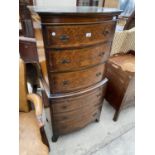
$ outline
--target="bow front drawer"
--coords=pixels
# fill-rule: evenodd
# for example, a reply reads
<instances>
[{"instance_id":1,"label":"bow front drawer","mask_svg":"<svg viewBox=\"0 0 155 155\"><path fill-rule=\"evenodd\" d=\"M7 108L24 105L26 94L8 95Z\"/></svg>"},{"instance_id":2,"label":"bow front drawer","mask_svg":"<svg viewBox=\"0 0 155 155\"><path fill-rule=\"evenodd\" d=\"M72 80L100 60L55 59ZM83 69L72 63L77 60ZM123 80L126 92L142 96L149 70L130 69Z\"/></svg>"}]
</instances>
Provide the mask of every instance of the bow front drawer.
<instances>
[{"instance_id":1,"label":"bow front drawer","mask_svg":"<svg viewBox=\"0 0 155 155\"><path fill-rule=\"evenodd\" d=\"M77 71L70 72L66 72L50 73L50 77L51 83L50 81L51 87L51 93L69 92L89 87L90 86L99 82L104 79L105 75L105 64L102 64L89 68Z\"/></svg>"},{"instance_id":2,"label":"bow front drawer","mask_svg":"<svg viewBox=\"0 0 155 155\"><path fill-rule=\"evenodd\" d=\"M58 99L51 101L52 105L53 112L54 114L56 113L69 112L67 111L77 110L82 108L82 109L86 107L93 107L93 106L95 107L101 103L103 99L103 96L105 91L105 87L101 87L94 91L92 91L86 94L80 96L72 97L64 99L65 98L61 99Z\"/></svg>"},{"instance_id":3,"label":"bow front drawer","mask_svg":"<svg viewBox=\"0 0 155 155\"><path fill-rule=\"evenodd\" d=\"M75 131L80 129L84 127L89 124L89 123L94 121L96 120L98 115L100 111L100 110L99 106L98 109L94 110L96 109L92 110L89 110L89 112L84 114L83 112L83 115L78 113L73 114L74 118L74 119L70 121L66 120L62 121L55 121L58 123L54 124L54 126L53 130L58 132L60 134L64 134L66 133ZM79 115L76 117L74 116ZM70 117L72 117L71 115Z\"/></svg>"},{"instance_id":4,"label":"bow front drawer","mask_svg":"<svg viewBox=\"0 0 155 155\"><path fill-rule=\"evenodd\" d=\"M61 48L74 47L85 46L95 44L106 41L112 41L115 29L115 26L116 22L114 21L109 21L101 23L97 24L92 24L74 25L66 25L64 26L60 25L44 26L44 35L45 47L48 48Z\"/></svg>"},{"instance_id":5,"label":"bow front drawer","mask_svg":"<svg viewBox=\"0 0 155 155\"><path fill-rule=\"evenodd\" d=\"M95 120L99 117L102 106L106 88L106 84L103 85L86 93L80 95L76 95L71 97L66 97L52 100L51 102L51 106L53 113L53 118L54 130L56 130L60 134L64 134L68 132L74 131L81 128L85 126L91 122Z\"/></svg>"},{"instance_id":6,"label":"bow front drawer","mask_svg":"<svg viewBox=\"0 0 155 155\"><path fill-rule=\"evenodd\" d=\"M84 67L91 66L105 62L108 58L110 53L111 42L108 42L106 43L89 47L86 47L81 49L77 49L59 50L48 50L47 53L47 58L49 62L49 67L50 71L60 71L75 70Z\"/></svg>"}]
</instances>

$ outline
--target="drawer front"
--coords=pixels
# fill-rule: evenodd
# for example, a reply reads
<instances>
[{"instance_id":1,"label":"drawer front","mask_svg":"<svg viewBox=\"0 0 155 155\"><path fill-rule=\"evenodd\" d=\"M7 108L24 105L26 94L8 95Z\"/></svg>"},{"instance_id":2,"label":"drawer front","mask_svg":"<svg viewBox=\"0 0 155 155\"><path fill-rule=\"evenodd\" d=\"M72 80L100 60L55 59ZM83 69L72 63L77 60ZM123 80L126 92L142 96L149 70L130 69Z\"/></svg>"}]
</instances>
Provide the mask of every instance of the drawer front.
<instances>
[{"instance_id":1,"label":"drawer front","mask_svg":"<svg viewBox=\"0 0 155 155\"><path fill-rule=\"evenodd\" d=\"M67 25L63 26L59 25L53 26L45 26L44 29L44 35L45 47L57 48L72 47L84 46L94 44L105 41L112 41L115 29L116 21L109 21L102 23L98 24L94 24L76 25Z\"/></svg>"},{"instance_id":2,"label":"drawer front","mask_svg":"<svg viewBox=\"0 0 155 155\"><path fill-rule=\"evenodd\" d=\"M74 72L55 73L50 73L50 87L51 93L57 93L68 92L80 89L86 88L101 81L105 76L104 71L105 73L105 64L100 64L102 65L97 65L97 66L82 70Z\"/></svg>"},{"instance_id":3,"label":"drawer front","mask_svg":"<svg viewBox=\"0 0 155 155\"><path fill-rule=\"evenodd\" d=\"M64 123L65 121L65 123L70 122L72 122L78 119L82 119L82 116L91 114L95 111L100 108L102 104L100 103L102 103L101 100L97 102L94 102L94 105L88 105L79 109L67 112L59 113L54 114L54 118L53 116L54 122L56 122L56 124L60 123Z\"/></svg>"},{"instance_id":4,"label":"drawer front","mask_svg":"<svg viewBox=\"0 0 155 155\"><path fill-rule=\"evenodd\" d=\"M80 49L76 49L60 50L48 50L47 53L47 57L49 64L49 69L52 71L57 71L72 70L77 69L81 67L85 67L98 64L104 62L108 59L110 52L111 41L106 43L97 45L84 48Z\"/></svg>"},{"instance_id":5,"label":"drawer front","mask_svg":"<svg viewBox=\"0 0 155 155\"><path fill-rule=\"evenodd\" d=\"M52 109L54 110L52 110L54 114L59 113L70 112L68 111L77 110L89 106L91 107L95 105L97 105L101 103L104 95L104 91L105 87L101 87L94 91L92 91L86 94L80 96L67 98L65 99L60 99L54 100L50 103L52 103Z\"/></svg>"},{"instance_id":6,"label":"drawer front","mask_svg":"<svg viewBox=\"0 0 155 155\"><path fill-rule=\"evenodd\" d=\"M82 115L82 114L77 115L77 117L70 121L57 121L53 128L54 132L56 131L59 134L63 134L75 131L80 129L84 127L90 123L91 122L95 121L100 112L100 108L90 111L89 112Z\"/></svg>"},{"instance_id":7,"label":"drawer front","mask_svg":"<svg viewBox=\"0 0 155 155\"><path fill-rule=\"evenodd\" d=\"M101 85L96 88L96 87L92 90L88 92L82 93L84 94L77 95L70 97L65 97L57 99L52 99L50 106L51 108L52 119L53 129L54 133L59 134L65 134L82 128L99 118L101 111L103 103L106 87L106 83L103 85Z\"/></svg>"}]
</instances>

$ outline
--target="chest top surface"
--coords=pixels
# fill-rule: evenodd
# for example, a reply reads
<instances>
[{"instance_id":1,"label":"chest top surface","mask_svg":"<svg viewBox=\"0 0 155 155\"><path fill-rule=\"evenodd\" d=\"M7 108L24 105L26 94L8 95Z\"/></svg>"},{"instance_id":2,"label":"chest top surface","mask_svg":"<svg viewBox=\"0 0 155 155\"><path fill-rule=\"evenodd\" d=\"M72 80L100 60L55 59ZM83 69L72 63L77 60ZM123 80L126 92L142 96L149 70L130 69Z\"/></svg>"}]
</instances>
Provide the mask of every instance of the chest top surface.
<instances>
[{"instance_id":1,"label":"chest top surface","mask_svg":"<svg viewBox=\"0 0 155 155\"><path fill-rule=\"evenodd\" d=\"M31 10L38 13L39 14L114 14L116 15L121 13L123 11L115 8L111 8L95 7L89 7L85 6L75 7L48 7L42 6L44 7L38 6L29 6L30 10Z\"/></svg>"}]
</instances>

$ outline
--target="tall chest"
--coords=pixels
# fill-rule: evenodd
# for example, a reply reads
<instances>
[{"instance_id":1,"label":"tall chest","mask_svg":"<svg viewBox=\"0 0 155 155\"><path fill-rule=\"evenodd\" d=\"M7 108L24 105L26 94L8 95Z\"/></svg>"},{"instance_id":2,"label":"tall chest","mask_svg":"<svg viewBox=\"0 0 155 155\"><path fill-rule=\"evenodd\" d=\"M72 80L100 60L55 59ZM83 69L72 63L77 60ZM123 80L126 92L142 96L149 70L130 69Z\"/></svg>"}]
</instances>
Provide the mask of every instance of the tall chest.
<instances>
[{"instance_id":1,"label":"tall chest","mask_svg":"<svg viewBox=\"0 0 155 155\"><path fill-rule=\"evenodd\" d=\"M53 140L56 140L59 135L68 133L82 128L91 122L98 120L100 115L105 92L107 79L105 77L105 64L110 54L111 46L115 30L117 16L119 15L121 11L116 9L109 9L93 7L78 7L62 9L42 8L36 7L30 9L38 13L41 19L42 31L44 44L46 59L46 64L49 82L45 85L48 89L47 94L51 111L51 115L53 132Z\"/></svg>"}]
</instances>

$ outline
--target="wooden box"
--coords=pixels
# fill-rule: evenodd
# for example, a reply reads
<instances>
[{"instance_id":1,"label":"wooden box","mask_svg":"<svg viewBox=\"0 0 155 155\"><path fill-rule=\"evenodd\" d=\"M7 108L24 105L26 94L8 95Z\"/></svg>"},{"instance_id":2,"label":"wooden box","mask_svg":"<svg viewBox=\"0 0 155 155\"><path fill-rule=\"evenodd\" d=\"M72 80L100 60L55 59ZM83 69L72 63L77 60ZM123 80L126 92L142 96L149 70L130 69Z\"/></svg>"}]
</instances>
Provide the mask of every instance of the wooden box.
<instances>
[{"instance_id":1,"label":"wooden box","mask_svg":"<svg viewBox=\"0 0 155 155\"><path fill-rule=\"evenodd\" d=\"M36 42L34 38L20 37L19 40L19 50L20 56L24 61L25 62L27 63L38 62L38 56L37 51Z\"/></svg>"},{"instance_id":2,"label":"wooden box","mask_svg":"<svg viewBox=\"0 0 155 155\"><path fill-rule=\"evenodd\" d=\"M135 59L134 55L128 54L116 54L109 59L106 65L106 77L107 77L109 81L107 87L106 95L105 97L108 102L114 107L116 111L113 119L114 119L115 122L118 118L119 112L124 108L134 104L135 92Z\"/></svg>"}]
</instances>

